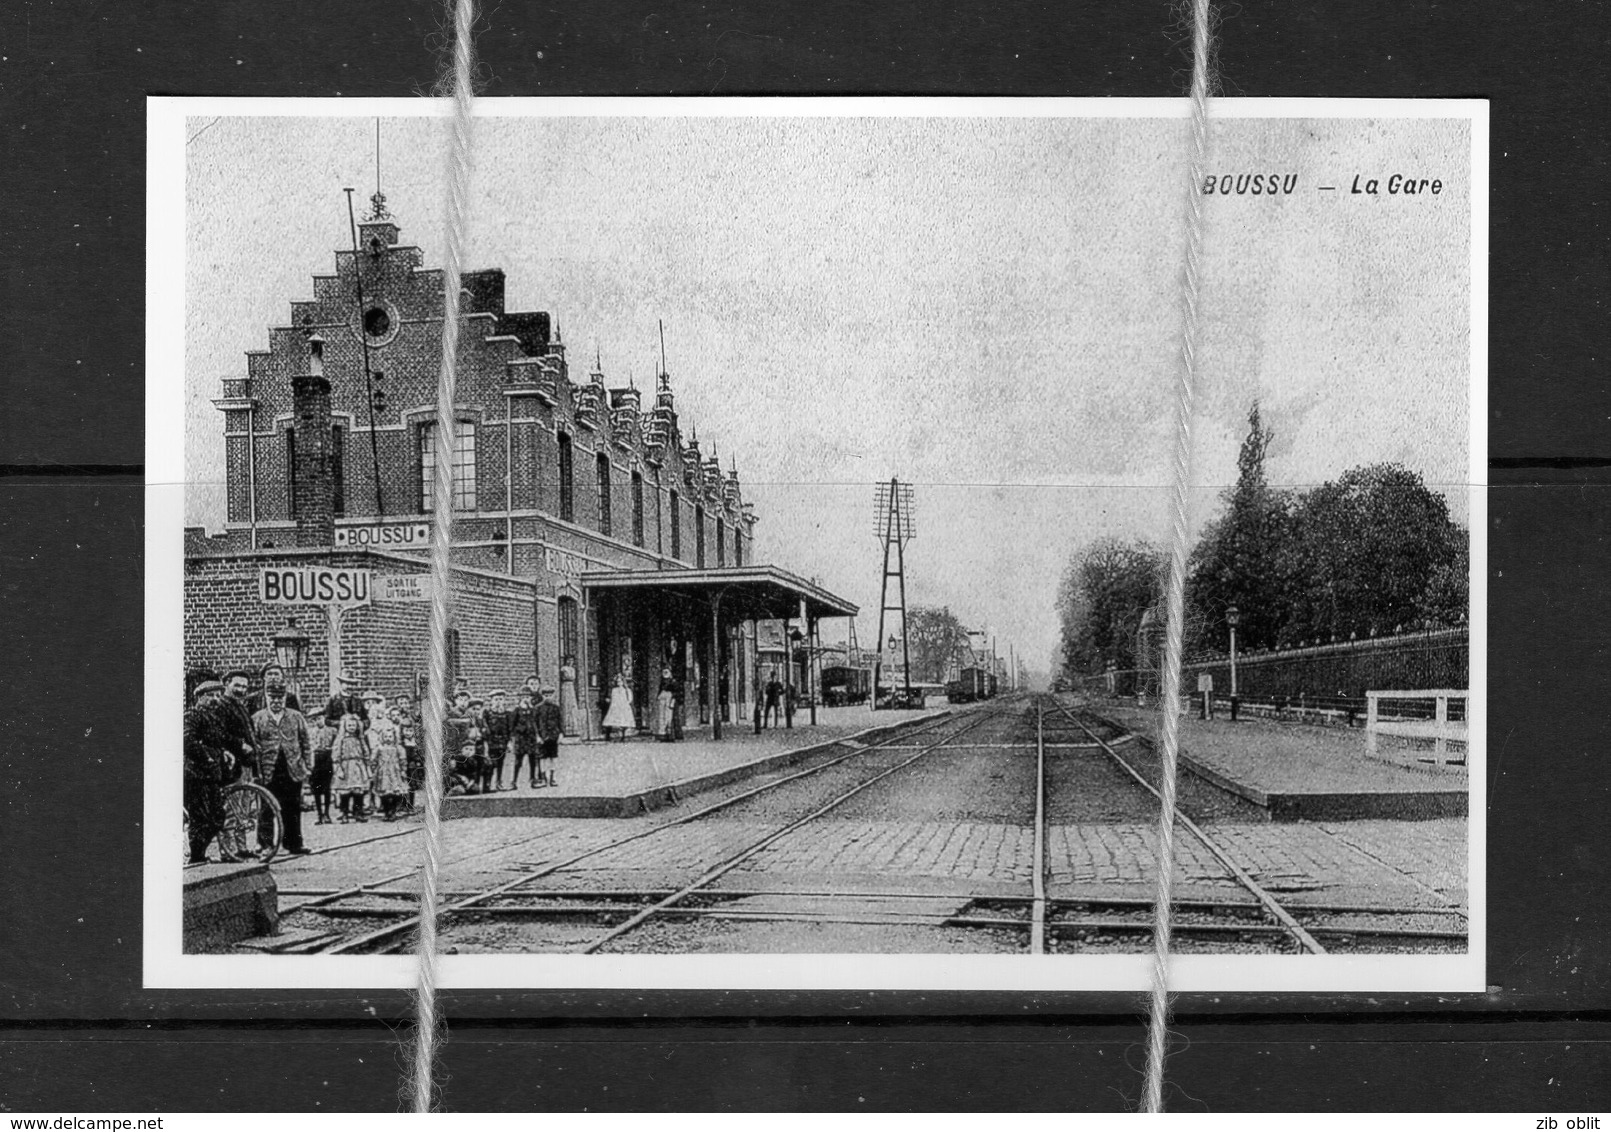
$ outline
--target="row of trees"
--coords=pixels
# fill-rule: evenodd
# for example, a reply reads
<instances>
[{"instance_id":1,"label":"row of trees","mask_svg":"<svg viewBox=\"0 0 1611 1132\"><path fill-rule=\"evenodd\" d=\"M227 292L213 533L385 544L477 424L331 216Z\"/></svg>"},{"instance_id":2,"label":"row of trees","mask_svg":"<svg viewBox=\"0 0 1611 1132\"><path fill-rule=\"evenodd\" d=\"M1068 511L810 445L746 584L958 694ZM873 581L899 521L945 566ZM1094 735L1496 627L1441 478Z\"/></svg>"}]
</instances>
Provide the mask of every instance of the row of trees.
<instances>
[{"instance_id":1,"label":"row of trees","mask_svg":"<svg viewBox=\"0 0 1611 1132\"><path fill-rule=\"evenodd\" d=\"M1469 534L1449 517L1447 500L1427 487L1419 475L1393 462L1364 465L1308 491L1276 490L1266 482L1265 459L1273 437L1254 404L1238 458L1238 481L1223 495L1224 511L1204 530L1187 563L1187 655L1225 648L1225 612L1234 605L1240 611L1239 644L1249 649L1289 647L1305 642L1381 635L1417 626L1462 624L1467 611ZM1063 664L1069 672L1100 673L1110 661L1122 669L1134 665L1136 635L1146 610L1159 603L1166 555L1156 544L1107 538L1078 550L1065 569L1058 596Z\"/></svg>"}]
</instances>

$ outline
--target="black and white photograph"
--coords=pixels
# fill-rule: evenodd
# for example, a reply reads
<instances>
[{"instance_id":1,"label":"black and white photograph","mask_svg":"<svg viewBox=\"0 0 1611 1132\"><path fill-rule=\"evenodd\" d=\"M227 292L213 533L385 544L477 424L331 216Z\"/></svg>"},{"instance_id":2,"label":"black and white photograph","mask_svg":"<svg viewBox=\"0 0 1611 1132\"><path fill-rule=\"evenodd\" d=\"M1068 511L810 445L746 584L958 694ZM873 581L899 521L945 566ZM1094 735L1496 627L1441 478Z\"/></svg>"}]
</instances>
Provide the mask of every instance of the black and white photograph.
<instances>
[{"instance_id":1,"label":"black and white photograph","mask_svg":"<svg viewBox=\"0 0 1611 1132\"><path fill-rule=\"evenodd\" d=\"M477 106L450 438L436 400L445 329L444 109L428 101L174 99L150 100L144 965L150 987L407 987L418 928L426 778L442 785L439 944L443 987L1139 989L1148 985L1158 873L1171 520L1188 205L1202 210L1201 324L1190 425L1178 773L1172 853L1175 990L1483 990L1484 896L1487 109L1465 102L1216 99L1206 174L1191 183L1180 100L940 99L481 100ZM449 467L453 531L440 765L427 756L434 481Z\"/></svg>"}]
</instances>

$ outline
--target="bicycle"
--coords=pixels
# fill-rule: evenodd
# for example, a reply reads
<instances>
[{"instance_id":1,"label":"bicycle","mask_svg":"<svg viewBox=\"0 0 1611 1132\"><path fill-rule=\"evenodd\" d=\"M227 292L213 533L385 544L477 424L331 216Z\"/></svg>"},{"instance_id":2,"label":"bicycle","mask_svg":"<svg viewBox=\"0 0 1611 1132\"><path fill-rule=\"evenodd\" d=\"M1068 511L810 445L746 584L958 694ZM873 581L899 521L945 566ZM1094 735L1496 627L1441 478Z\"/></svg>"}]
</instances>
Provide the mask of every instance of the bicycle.
<instances>
[{"instance_id":1,"label":"bicycle","mask_svg":"<svg viewBox=\"0 0 1611 1132\"><path fill-rule=\"evenodd\" d=\"M215 837L221 855L243 856L249 852L258 862L266 864L276 856L282 845L284 826L279 803L267 789L254 783L238 782L223 787L223 825ZM182 821L185 847L185 860L189 863L189 814L185 810Z\"/></svg>"}]
</instances>

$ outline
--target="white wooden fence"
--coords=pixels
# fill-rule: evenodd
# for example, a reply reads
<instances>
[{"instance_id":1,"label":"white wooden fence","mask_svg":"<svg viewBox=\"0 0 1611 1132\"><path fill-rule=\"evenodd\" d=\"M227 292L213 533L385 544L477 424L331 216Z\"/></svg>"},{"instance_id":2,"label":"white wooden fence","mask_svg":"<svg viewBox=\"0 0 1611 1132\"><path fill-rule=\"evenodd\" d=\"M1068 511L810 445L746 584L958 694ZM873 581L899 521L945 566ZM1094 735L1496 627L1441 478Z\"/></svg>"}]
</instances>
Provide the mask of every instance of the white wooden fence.
<instances>
[{"instance_id":1,"label":"white wooden fence","mask_svg":"<svg viewBox=\"0 0 1611 1132\"><path fill-rule=\"evenodd\" d=\"M1373 756L1378 752L1378 736L1433 740L1433 761L1442 764L1450 761L1448 748L1450 741L1457 741L1463 746L1458 760L1464 761L1464 747L1468 735L1466 719L1449 720L1449 700L1467 701L1468 690L1452 689L1366 691L1367 705L1366 734L1367 752ZM1381 716L1381 700L1435 700L1434 716L1432 720Z\"/></svg>"}]
</instances>

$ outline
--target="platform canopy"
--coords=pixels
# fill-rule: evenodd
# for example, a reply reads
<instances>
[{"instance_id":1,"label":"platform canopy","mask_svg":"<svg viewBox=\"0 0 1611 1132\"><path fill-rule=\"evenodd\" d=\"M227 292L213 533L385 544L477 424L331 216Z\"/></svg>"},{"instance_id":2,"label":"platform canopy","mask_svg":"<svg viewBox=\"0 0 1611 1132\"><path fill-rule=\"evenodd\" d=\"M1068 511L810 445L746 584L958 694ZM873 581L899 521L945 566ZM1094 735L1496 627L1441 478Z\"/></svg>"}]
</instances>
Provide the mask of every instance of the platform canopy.
<instances>
[{"instance_id":1,"label":"platform canopy","mask_svg":"<svg viewBox=\"0 0 1611 1132\"><path fill-rule=\"evenodd\" d=\"M807 619L856 616L860 607L812 583L771 565L718 568L591 572L580 575L581 586L595 594L631 595L647 599L656 598L694 600L704 603L718 602L723 615L746 620L780 620L800 617L803 602Z\"/></svg>"}]
</instances>

